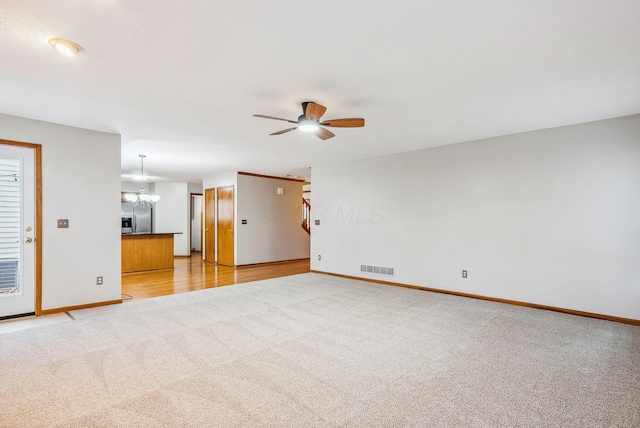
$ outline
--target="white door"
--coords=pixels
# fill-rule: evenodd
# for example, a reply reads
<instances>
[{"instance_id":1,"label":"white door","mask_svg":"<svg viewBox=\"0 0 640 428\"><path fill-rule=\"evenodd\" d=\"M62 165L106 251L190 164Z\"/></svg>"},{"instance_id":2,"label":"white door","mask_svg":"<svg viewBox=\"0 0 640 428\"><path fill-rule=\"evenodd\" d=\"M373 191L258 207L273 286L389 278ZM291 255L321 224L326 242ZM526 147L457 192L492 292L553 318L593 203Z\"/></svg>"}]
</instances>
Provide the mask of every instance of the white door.
<instances>
[{"instance_id":1,"label":"white door","mask_svg":"<svg viewBox=\"0 0 640 428\"><path fill-rule=\"evenodd\" d=\"M30 148L0 144L0 319L25 314L33 314L35 310L35 164L35 150Z\"/></svg>"}]
</instances>

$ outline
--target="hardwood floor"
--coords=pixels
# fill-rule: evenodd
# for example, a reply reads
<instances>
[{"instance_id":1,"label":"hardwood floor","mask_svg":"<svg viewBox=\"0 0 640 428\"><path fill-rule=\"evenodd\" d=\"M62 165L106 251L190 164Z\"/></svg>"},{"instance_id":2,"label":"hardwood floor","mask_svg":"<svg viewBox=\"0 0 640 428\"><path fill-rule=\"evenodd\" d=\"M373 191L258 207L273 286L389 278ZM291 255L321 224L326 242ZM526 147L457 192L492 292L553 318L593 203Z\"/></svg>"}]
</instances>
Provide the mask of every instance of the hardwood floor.
<instances>
[{"instance_id":1,"label":"hardwood floor","mask_svg":"<svg viewBox=\"0 0 640 428\"><path fill-rule=\"evenodd\" d=\"M310 259L244 267L234 268L203 262L200 253L195 253L190 257L184 257L174 258L174 270L165 270L122 274L122 293L131 296L135 299L154 297L240 283L292 275L310 272Z\"/></svg>"}]
</instances>

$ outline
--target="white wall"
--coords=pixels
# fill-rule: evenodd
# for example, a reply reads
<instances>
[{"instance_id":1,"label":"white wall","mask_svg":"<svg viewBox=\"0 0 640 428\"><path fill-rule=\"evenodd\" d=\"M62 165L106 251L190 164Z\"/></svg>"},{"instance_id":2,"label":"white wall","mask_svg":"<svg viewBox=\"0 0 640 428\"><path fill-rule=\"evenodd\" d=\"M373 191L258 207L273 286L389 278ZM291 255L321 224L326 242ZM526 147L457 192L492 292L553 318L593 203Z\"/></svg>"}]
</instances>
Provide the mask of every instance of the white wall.
<instances>
[{"instance_id":1,"label":"white wall","mask_svg":"<svg viewBox=\"0 0 640 428\"><path fill-rule=\"evenodd\" d=\"M155 228L155 232L160 233L176 233L174 236L174 256L190 256L189 237L189 228L190 224L189 207L189 196L187 183L157 182L155 186L156 194L160 196L159 200L155 205L154 214Z\"/></svg>"},{"instance_id":2,"label":"white wall","mask_svg":"<svg viewBox=\"0 0 640 428\"><path fill-rule=\"evenodd\" d=\"M44 310L121 299L120 170L121 139L119 135L98 132L0 114L0 139L42 144L42 221L42 302ZM56 229L57 218L69 218L69 229ZM96 276L104 276L103 286L96 286Z\"/></svg>"},{"instance_id":3,"label":"white wall","mask_svg":"<svg viewBox=\"0 0 640 428\"><path fill-rule=\"evenodd\" d=\"M236 264L240 265L309 258L310 244L309 236L301 226L302 220L302 183L292 181L242 175L238 175L237 193L236 230L236 245L237 253ZM276 191L278 187L283 188L284 194L279 196ZM247 225L241 224L243 219L247 219Z\"/></svg>"},{"instance_id":4,"label":"white wall","mask_svg":"<svg viewBox=\"0 0 640 428\"><path fill-rule=\"evenodd\" d=\"M203 193L203 187L202 183L187 183L188 191L189 194L194 193Z\"/></svg>"},{"instance_id":5,"label":"white wall","mask_svg":"<svg viewBox=\"0 0 640 428\"><path fill-rule=\"evenodd\" d=\"M139 181L135 182L129 181L121 181L121 192L139 193L143 184L146 190L149 194L155 194L155 183L143 182Z\"/></svg>"},{"instance_id":6,"label":"white wall","mask_svg":"<svg viewBox=\"0 0 640 428\"><path fill-rule=\"evenodd\" d=\"M312 217L321 220L321 226L312 226L312 269L361 277L360 263L396 268L395 277L368 276L373 278L622 317L640 319L640 145L640 115L525 133L340 164L312 167L313 202ZM461 279L461 269L468 269L468 279Z\"/></svg>"},{"instance_id":7,"label":"white wall","mask_svg":"<svg viewBox=\"0 0 640 428\"><path fill-rule=\"evenodd\" d=\"M233 186L237 186L237 172L233 171L223 173L210 177L203 179L203 189L206 189L222 187L233 185Z\"/></svg>"}]
</instances>

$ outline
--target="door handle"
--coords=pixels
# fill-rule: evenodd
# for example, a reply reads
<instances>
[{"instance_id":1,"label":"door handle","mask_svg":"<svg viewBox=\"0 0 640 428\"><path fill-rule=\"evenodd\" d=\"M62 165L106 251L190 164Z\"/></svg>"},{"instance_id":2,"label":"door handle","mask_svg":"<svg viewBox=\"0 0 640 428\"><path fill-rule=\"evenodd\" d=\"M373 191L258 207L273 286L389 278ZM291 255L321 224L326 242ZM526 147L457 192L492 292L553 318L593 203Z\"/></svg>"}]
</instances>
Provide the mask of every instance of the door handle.
<instances>
[{"instance_id":1,"label":"door handle","mask_svg":"<svg viewBox=\"0 0 640 428\"><path fill-rule=\"evenodd\" d=\"M25 242L28 243L32 243L33 239L31 237L27 237L26 239L25 237Z\"/></svg>"},{"instance_id":2,"label":"door handle","mask_svg":"<svg viewBox=\"0 0 640 428\"><path fill-rule=\"evenodd\" d=\"M231 233L235 232L232 230L227 231L230 233Z\"/></svg>"}]
</instances>

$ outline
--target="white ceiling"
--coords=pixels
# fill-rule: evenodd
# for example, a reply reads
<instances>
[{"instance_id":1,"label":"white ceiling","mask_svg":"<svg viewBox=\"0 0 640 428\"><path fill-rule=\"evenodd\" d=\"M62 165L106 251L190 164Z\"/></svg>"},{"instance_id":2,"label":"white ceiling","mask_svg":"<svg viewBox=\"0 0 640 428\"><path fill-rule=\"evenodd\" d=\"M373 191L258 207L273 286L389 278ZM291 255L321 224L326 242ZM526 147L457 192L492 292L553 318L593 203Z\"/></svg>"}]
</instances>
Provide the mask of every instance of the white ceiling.
<instances>
[{"instance_id":1,"label":"white ceiling","mask_svg":"<svg viewBox=\"0 0 640 428\"><path fill-rule=\"evenodd\" d=\"M156 179L197 182L220 171L239 170L274 175L293 174L308 177L310 165L372 156L640 113L640 0L367 0L306 2L298 0L259 1L255 0L0 0L0 113L122 134L122 173L139 174L139 154L146 154L145 172ZM365 117L366 127L358 129L333 128L336 138L324 141L298 131L271 137L270 133L288 127L287 123L254 118L256 113L294 119L301 114L300 102L309 100L329 107L324 118ZM46 41L54 37L70 39L85 47L84 53L71 59L58 54Z\"/></svg>"}]
</instances>

